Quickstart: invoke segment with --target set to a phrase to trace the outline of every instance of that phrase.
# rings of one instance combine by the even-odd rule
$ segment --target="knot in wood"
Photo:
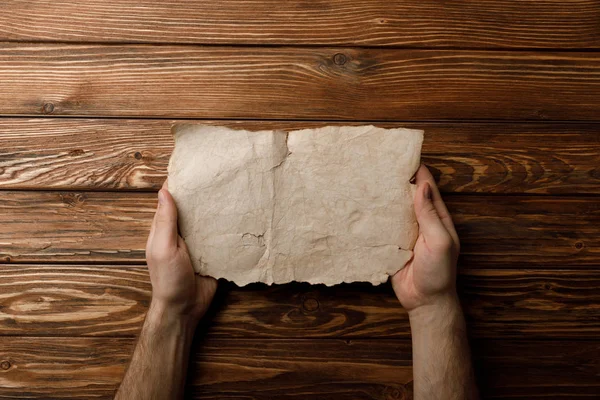
[[[52,103],[46,103],[43,105],[42,112],[45,114],[51,114],[54,110],[55,107],[54,106]]]
[[[79,205],[84,203],[87,198],[86,195],[78,193],[67,193],[69,194],[61,195],[61,199],[65,205],[66,204],[69,207],[75,207]]]
[[[338,53],[334,55],[333,60],[336,65],[343,65],[346,63],[347,59],[347,58],[344,54],[340,53]]]
[[[143,156],[142,155],[140,152],[135,152],[134,157],[136,157],[134,158],[138,160],[142,159]]]
[[[11,367],[11,363],[8,361],[2,361],[0,364],[0,368],[3,370],[7,370]]]
[[[578,249],[578,250],[583,248],[584,247],[584,243],[582,242],[576,242],[575,244],[575,248]]]
[[[70,151],[69,150],[69,155],[72,156],[79,156],[85,154],[85,151],[82,149],[74,149]]]
[[[313,312],[319,309],[319,303],[317,299],[310,297],[304,299],[302,306],[303,309],[308,312]]]
[[[388,400],[397,400],[406,397],[404,391],[399,389],[395,387],[387,387],[385,391],[385,399]]]

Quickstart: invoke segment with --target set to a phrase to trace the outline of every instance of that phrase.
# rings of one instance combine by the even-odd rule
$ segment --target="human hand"
[[[214,296],[217,286],[217,281],[213,278],[196,275],[192,265],[186,243],[178,233],[176,204],[168,191],[166,180],[158,194],[159,204],[151,228],[146,247],[146,256],[152,287],[152,305],[159,308],[163,311],[183,317],[189,317],[195,324],[205,314]]]
[[[406,266],[392,277],[392,285],[397,297],[403,306],[410,314],[423,307],[454,304],[458,304],[456,289],[456,267],[459,250],[459,239],[449,213],[442,199],[433,177],[425,165],[421,165],[416,174],[417,191],[415,196],[414,205],[416,215],[419,226],[419,234],[413,252],[413,258]]]

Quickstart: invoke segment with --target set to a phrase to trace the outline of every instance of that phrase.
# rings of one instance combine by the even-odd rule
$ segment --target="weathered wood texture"
[[[197,399],[379,399],[412,399],[411,347],[409,341],[369,340],[346,341],[336,340],[211,340],[197,340],[188,383],[187,397]],[[134,339],[96,338],[74,338],[66,341],[62,338],[22,338],[0,337],[0,397],[38,399],[46,398],[61,399],[110,399],[122,376],[134,344]],[[483,341],[474,343],[473,350],[484,398],[511,399],[551,398],[556,399],[595,398],[600,388],[597,376],[600,357],[600,343],[587,341],[571,342],[540,342]]]
[[[47,265],[22,266],[1,265],[0,270],[0,335],[23,336],[74,336],[87,335],[110,336],[132,336],[138,333],[148,308],[150,300],[151,290],[147,267],[106,267]]]
[[[274,48],[119,45],[114,46],[4,43],[0,49],[0,113],[5,115],[40,114],[100,116],[232,118],[358,120],[492,119],[557,120],[597,120],[600,113],[600,58],[596,52],[509,52],[328,48]]]
[[[426,130],[423,158],[437,177],[462,239],[459,286],[484,399],[596,399],[600,390],[600,315],[600,120],[600,3],[590,0],[558,1],[467,0],[457,3],[422,0],[386,1],[164,0],[16,1],[0,3],[0,117],[0,261],[0,398],[110,399],[121,379],[150,300],[151,289],[144,261],[145,242],[172,147],[170,124],[184,120],[216,118],[215,123],[251,128],[277,127],[291,129],[334,123],[374,121],[383,126],[407,126]],[[412,399],[412,377],[409,320],[388,286],[357,284],[329,287],[298,284],[238,288],[223,282],[209,316],[200,327],[189,378],[189,399]],[[100,119],[38,117],[112,117]]]
[[[275,45],[279,44],[407,46],[412,47],[459,47],[496,48],[500,47],[569,48],[600,48],[600,5],[593,0],[571,1],[546,0],[540,1],[520,1],[500,0],[448,2],[408,0],[393,2],[382,0],[361,1],[355,0],[318,1],[238,0],[213,1],[175,0],[157,2],[148,0],[139,1],[91,0],[79,1],[57,0],[50,2],[39,0],[29,1],[24,0],[0,3],[0,40],[38,41],[109,42],[131,42]]]
[[[600,344],[597,340],[592,342],[578,341],[543,341],[533,342],[504,340],[500,341],[471,342],[478,383],[484,399],[564,399],[597,398],[600,391],[598,376],[600,355]]]
[[[58,192],[0,191],[0,225],[4,227],[0,232],[0,262],[110,262],[143,263],[146,238],[155,211],[156,201],[154,193],[89,192]],[[577,268],[600,265],[600,204],[595,197],[564,198],[549,196],[447,196],[446,200],[455,222],[462,244],[462,265],[471,267],[532,268],[544,267],[561,268],[570,267]]]
[[[137,334],[149,305],[151,289],[146,267],[39,265],[1,265],[0,270],[0,335],[23,336],[79,336],[83,335],[125,337]],[[389,285],[374,287],[367,284],[357,284],[326,287],[322,285],[294,284],[280,286],[252,285],[242,289],[221,281],[220,290],[205,327],[211,337],[234,338],[410,338],[408,318]],[[592,339],[600,335],[600,319],[596,310],[600,307],[600,271],[528,270],[464,270],[459,275],[460,293],[469,325],[470,335],[475,338],[557,339],[561,338]]]
[[[384,128],[401,126],[426,130],[426,139],[423,149],[423,160],[437,176],[440,188],[444,192],[479,193],[600,194],[600,124],[516,123],[397,123],[377,123]],[[158,190],[166,177],[166,169],[173,145],[170,126],[183,120],[48,119],[6,118],[0,121],[0,188],[12,189],[123,190]],[[281,129],[290,130],[345,123],[332,123],[248,121],[195,121],[249,129]]]
[[[0,224],[4,227],[0,232],[0,261],[39,261],[43,262],[74,261],[100,262],[104,260],[144,262],[145,243],[157,204],[154,193],[141,194],[100,192],[96,193],[55,192],[8,192],[0,192]]]

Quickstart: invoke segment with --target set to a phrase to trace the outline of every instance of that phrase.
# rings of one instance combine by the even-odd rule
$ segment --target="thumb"
[[[448,234],[441,220],[433,202],[433,193],[429,183],[425,182],[420,190],[417,191],[414,208],[420,231],[423,235],[426,243],[433,244],[444,239]]]
[[[158,207],[154,219],[153,245],[168,248],[171,247],[177,247],[178,241],[177,216],[177,209],[173,198],[167,189],[163,188],[158,193]]]

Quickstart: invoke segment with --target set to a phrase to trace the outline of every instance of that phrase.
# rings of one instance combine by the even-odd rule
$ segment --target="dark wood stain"
[[[0,302],[0,309],[5,317],[0,322],[0,332],[11,335],[38,336],[95,336],[132,337],[138,333],[150,300],[151,289],[146,267],[107,265],[4,265],[0,266],[0,279],[7,288]],[[295,283],[270,287],[260,284],[240,288],[222,281],[209,321],[203,327],[210,337],[227,338],[367,338],[410,338],[408,316],[397,301],[389,284],[376,287],[366,284],[345,284],[333,287]],[[600,272],[544,269],[535,271],[462,269],[459,275],[460,292],[472,338],[554,339],[558,338],[595,339],[600,333],[600,323],[596,311],[600,304]]]
[[[433,172],[442,191],[448,193],[533,194],[600,194],[600,124],[530,123],[481,123],[465,122],[437,123],[425,122],[421,123],[391,122],[375,124],[382,127],[407,127],[425,130],[423,160]],[[0,140],[7,145],[0,148],[0,163],[6,171],[0,175],[0,189],[120,190],[158,190],[166,177],[166,171],[173,144],[171,126],[184,120],[52,119],[39,120],[7,118],[0,120]],[[198,120],[190,122],[228,125],[235,128],[292,130],[321,126],[333,123],[274,121],[221,121]]]
[[[0,115],[47,115],[31,105],[54,98],[52,115],[74,116],[300,119],[323,120],[425,120],[438,119],[561,120],[597,120],[600,112],[600,60],[594,52],[550,52],[516,51],[373,49],[282,47],[261,48],[133,45],[83,45],[6,43],[0,51]],[[349,60],[343,65],[336,65],[332,58],[342,52]]]
[[[250,129],[298,129],[333,124],[374,124],[425,130],[423,160],[433,172],[455,220],[462,243],[458,282],[483,399],[596,399],[600,390],[600,198],[600,5],[594,1],[466,1],[406,0],[264,1],[128,0],[36,1],[0,4],[0,195],[0,398],[111,399],[125,369],[150,300],[151,288],[144,260],[145,241],[173,144],[169,127],[180,122],[212,123]],[[186,393],[191,399],[413,399],[409,320],[388,286],[291,284],[279,286],[252,285],[242,288],[223,282],[208,316],[198,328]]]
[[[65,0],[55,0],[51,3],[43,1],[11,4],[0,15],[0,25],[20,28],[1,30],[0,40],[29,41],[167,43],[226,44],[243,45],[331,45],[425,47],[436,48],[454,47],[463,48],[515,48],[598,49],[600,45],[600,6],[593,0],[564,2],[549,0],[518,2],[507,0],[486,1],[470,0],[460,2],[428,0],[406,0],[399,2],[380,0],[361,1],[355,0],[322,1],[306,0],[275,1],[233,0],[208,1],[180,0],[157,3],[149,0],[117,0],[73,2]],[[134,19],[127,15],[132,10],[136,10]]]
[[[277,398],[305,399],[307,394],[316,399],[412,399],[411,345],[409,340],[335,340],[203,339],[196,342],[188,382],[188,399],[216,399],[244,397],[263,400]],[[134,338],[27,338],[0,337],[0,359],[10,364],[9,369],[0,371],[6,384],[0,387],[0,395],[9,398],[24,396],[31,398],[82,399],[93,398],[110,399],[121,379],[134,344]],[[473,342],[473,357],[478,368],[484,398],[514,398],[523,399],[548,396],[559,399],[594,398],[600,388],[600,383],[589,378],[597,374],[600,347],[597,341],[581,341],[577,342],[486,340]]]
[[[46,262],[144,263],[146,239],[157,202],[155,193],[137,192],[0,191],[0,224],[6,228],[0,232],[0,257],[17,263]],[[471,268],[499,269],[506,268],[556,268],[588,269],[600,266],[600,204],[595,197],[450,195],[446,200],[461,238],[461,266]]]

